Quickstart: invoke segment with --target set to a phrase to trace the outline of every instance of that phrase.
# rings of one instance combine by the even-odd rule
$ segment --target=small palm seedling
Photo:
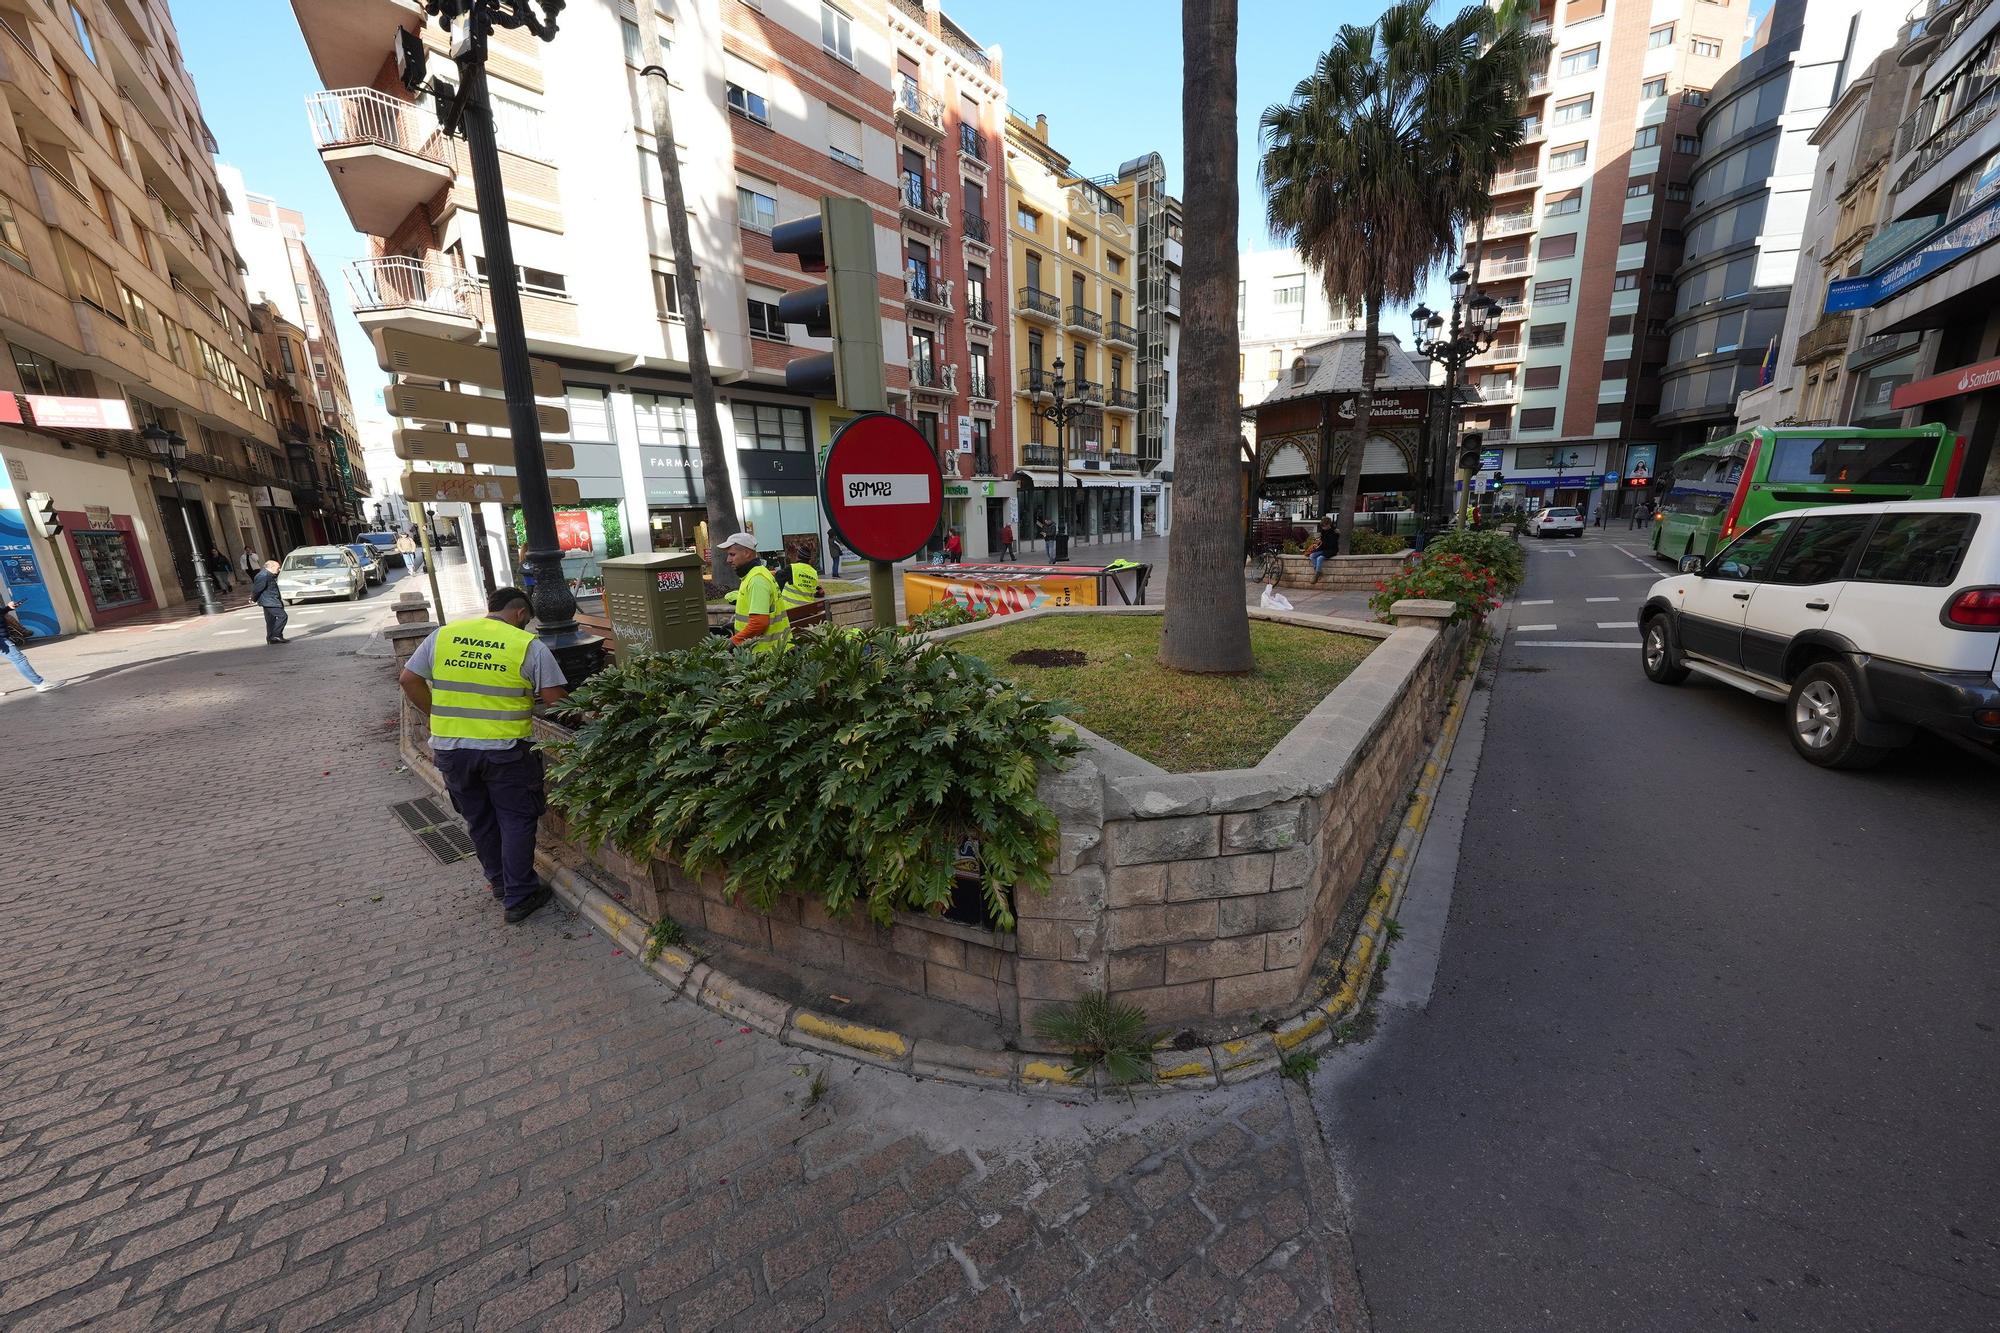
[[[1138,1007],[1111,999],[1102,991],[1088,993],[1075,1001],[1054,1005],[1035,1016],[1034,1029],[1040,1037],[1067,1049],[1070,1054],[1069,1072],[1078,1082],[1100,1067],[1115,1086],[1152,1079],[1154,1071],[1153,1038],[1146,1030],[1146,1015]]]

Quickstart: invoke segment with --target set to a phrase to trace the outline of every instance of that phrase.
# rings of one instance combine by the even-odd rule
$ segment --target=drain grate
[[[466,829],[455,818],[431,798],[419,799],[391,804],[391,811],[417,838],[427,851],[441,864],[451,864],[476,854]]]

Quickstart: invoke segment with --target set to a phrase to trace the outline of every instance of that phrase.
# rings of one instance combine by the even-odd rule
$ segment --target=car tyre
[[[1662,685],[1679,685],[1691,674],[1682,662],[1672,618],[1664,612],[1649,618],[1645,623],[1642,640],[1642,666],[1649,680]]]
[[[1810,664],[1794,681],[1786,703],[1787,729],[1794,749],[1809,762],[1826,768],[1851,770],[1872,767],[1892,752],[1888,747],[1861,744],[1857,738],[1860,719],[1859,691],[1851,668],[1845,662],[1830,659]]]

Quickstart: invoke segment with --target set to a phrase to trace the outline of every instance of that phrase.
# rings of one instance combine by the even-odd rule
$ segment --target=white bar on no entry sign
[[[923,504],[930,500],[930,478],[923,474],[863,474],[846,477],[843,481],[846,504],[857,506]]]

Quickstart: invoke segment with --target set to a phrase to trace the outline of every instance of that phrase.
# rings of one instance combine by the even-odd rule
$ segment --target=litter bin
[[[621,654],[640,652],[664,652],[694,646],[706,636],[708,624],[701,558],[691,550],[620,556],[601,562],[605,612]]]

